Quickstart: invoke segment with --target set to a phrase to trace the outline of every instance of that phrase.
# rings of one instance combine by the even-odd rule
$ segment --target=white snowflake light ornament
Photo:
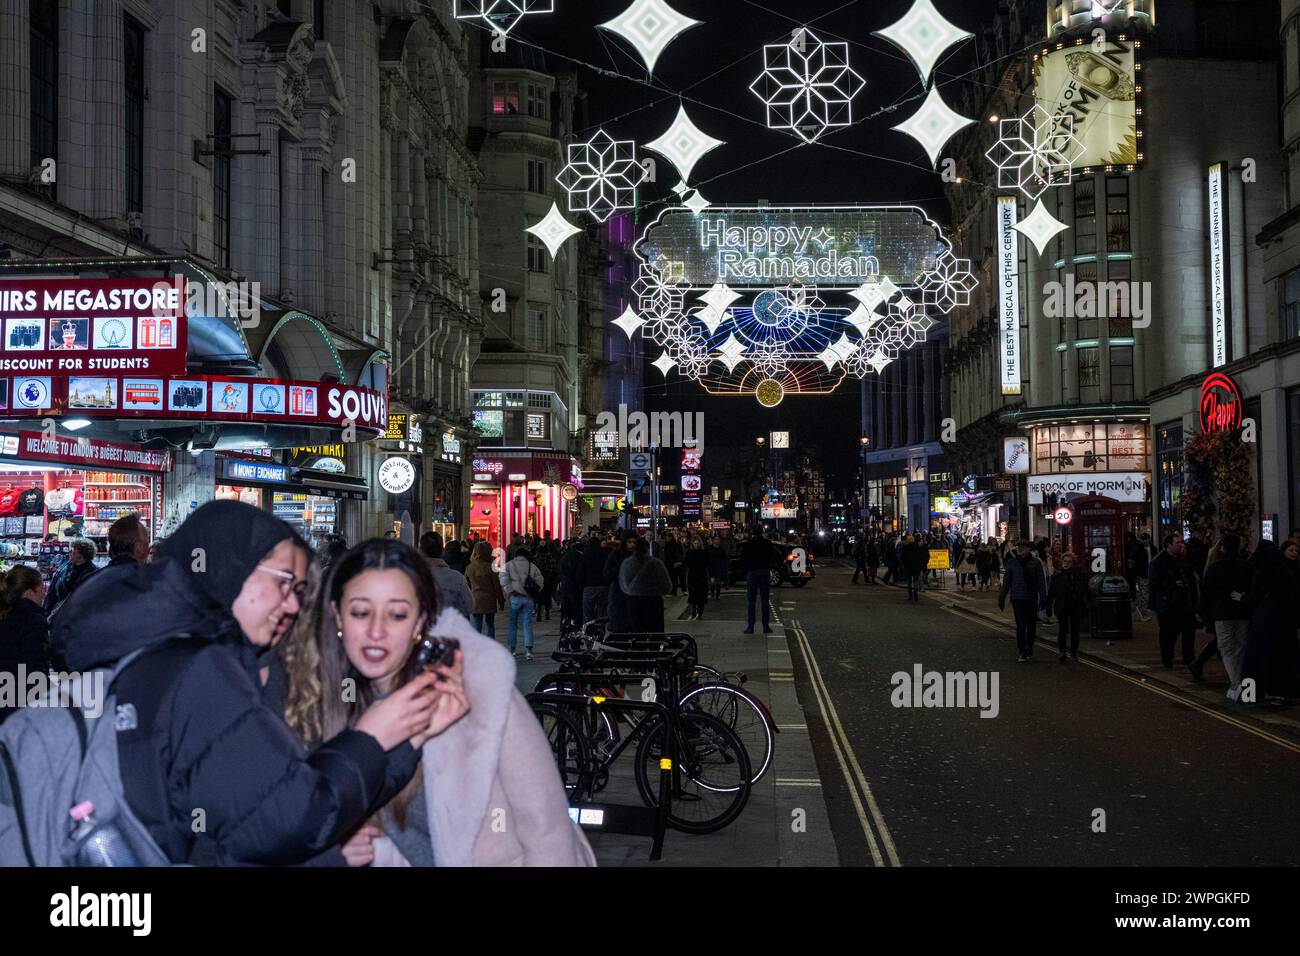
[[[765,103],[768,128],[790,130],[807,142],[816,142],[828,129],[852,125],[852,100],[865,87],[865,80],[849,66],[848,43],[825,43],[807,28],[801,28],[789,43],[764,46],[764,70],[749,87]]]
[[[588,142],[568,145],[568,163],[555,178],[568,195],[569,213],[587,212],[603,223],[616,211],[635,209],[636,188],[644,178],[644,170],[635,159],[636,144],[632,141],[616,141],[601,129]]]
[[[554,12],[554,0],[456,0],[453,12],[455,18],[463,20],[481,19],[498,35],[507,35],[525,15],[549,13]]]

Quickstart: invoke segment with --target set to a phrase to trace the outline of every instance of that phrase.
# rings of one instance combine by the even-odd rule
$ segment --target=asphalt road
[[[1061,665],[1054,650],[1040,643],[1032,662],[1018,663],[1013,633],[949,610],[932,598],[910,605],[899,588],[850,584],[851,570],[825,561],[810,587],[772,591],[787,638],[842,865],[928,866],[973,865],[1103,866],[1294,865],[1300,857],[1300,819],[1295,815],[1300,784],[1300,748],[1260,736],[1148,686],[1084,662]],[[981,718],[977,707],[902,708],[892,705],[895,672],[911,674],[918,663],[924,671],[985,673],[986,689],[998,674],[997,717]]]

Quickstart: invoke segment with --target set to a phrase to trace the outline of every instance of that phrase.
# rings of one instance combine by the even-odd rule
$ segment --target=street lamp
[[[862,486],[861,491],[861,522],[863,533],[867,530],[869,510],[867,488],[866,463],[867,451],[871,443],[870,436],[862,435],[859,440],[860,444]]]

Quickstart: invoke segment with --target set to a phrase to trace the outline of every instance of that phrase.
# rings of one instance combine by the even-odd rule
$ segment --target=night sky
[[[920,145],[890,128],[912,115],[925,95],[919,74],[903,51],[871,33],[895,22],[911,6],[911,0],[668,0],[675,10],[704,22],[680,35],[660,58],[648,86],[641,59],[619,37],[593,27],[626,10],[631,0],[555,0],[555,14],[525,17],[511,35],[544,49],[550,70],[577,69],[580,85],[588,94],[588,127],[577,131],[584,139],[602,127],[616,138],[644,142],[660,135],[674,119],[680,95],[697,126],[727,144],[706,155],[695,168],[691,181],[714,204],[748,205],[765,198],[772,204],[915,203],[942,224],[949,218],[939,181]],[[749,449],[755,436],[774,430],[791,430],[793,447],[821,446],[825,469],[847,483],[858,463],[859,396],[858,381],[850,376],[833,396],[789,397],[775,409],[764,409],[752,398],[708,397],[699,385],[674,375],[667,385],[649,384],[645,402],[650,409],[705,411],[708,449],[716,454],[728,441]],[[827,133],[818,144],[805,145],[792,133],[766,129],[763,105],[748,87],[762,69],[762,46],[790,41],[793,31],[806,24],[822,41],[850,42],[850,64],[867,82],[854,103],[854,126]],[[974,66],[975,39],[952,47],[933,73],[950,105],[957,107],[963,75]],[[955,25],[978,35],[994,15],[997,0],[936,0],[936,8]],[[676,179],[666,161],[667,175],[641,192],[643,222],[653,221]],[[647,383],[663,381],[658,370],[648,368]]]

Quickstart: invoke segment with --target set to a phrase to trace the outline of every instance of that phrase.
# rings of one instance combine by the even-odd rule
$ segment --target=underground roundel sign
[[[380,485],[382,489],[392,494],[400,494],[405,492],[414,484],[416,475],[414,467],[408,459],[400,457],[390,457],[380,464],[378,475]]]
[[[1243,416],[1243,404],[1240,392],[1232,378],[1221,372],[1213,372],[1202,383],[1199,412],[1201,431],[1207,434],[1215,432],[1232,431],[1241,427]]]
[[[1073,513],[1072,509],[1066,506],[1062,506],[1055,511],[1053,516],[1056,523],[1063,525],[1068,525],[1073,519]]]

